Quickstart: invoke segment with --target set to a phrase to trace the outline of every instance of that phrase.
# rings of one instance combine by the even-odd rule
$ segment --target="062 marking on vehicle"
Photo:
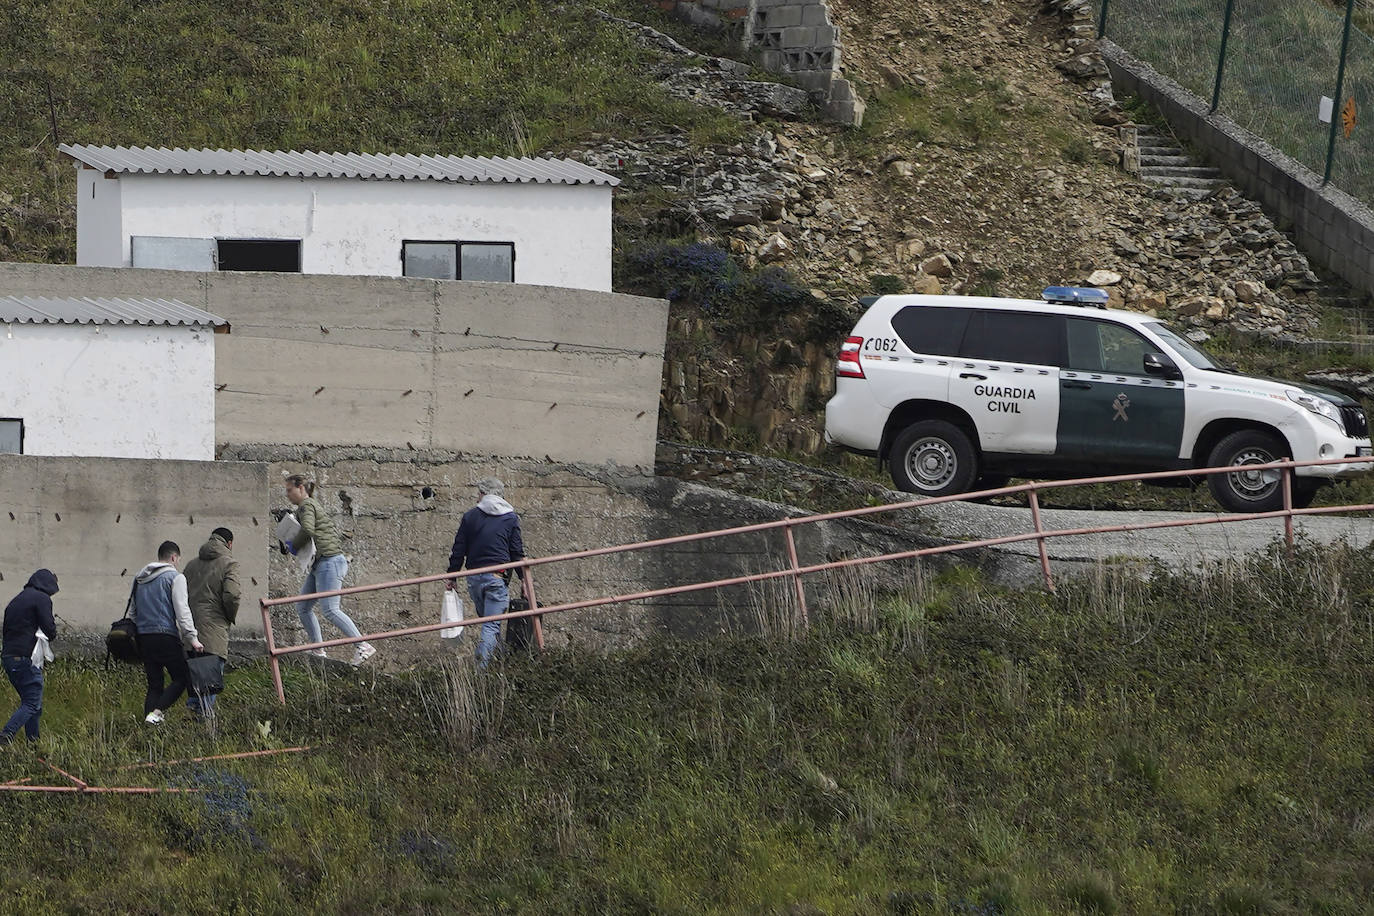
[[[864,350],[868,350],[884,352],[896,351],[901,341],[897,338],[867,338],[864,344]]]

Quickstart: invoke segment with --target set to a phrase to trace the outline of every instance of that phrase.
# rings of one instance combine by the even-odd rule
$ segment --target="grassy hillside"
[[[217,734],[175,715],[163,730],[141,726],[135,674],[60,660],[50,673],[42,754],[92,783],[201,787],[203,795],[139,797],[0,796],[8,835],[0,866],[9,908],[37,911],[166,913],[197,900],[223,912],[791,913],[1357,913],[1374,911],[1374,739],[1370,734],[1374,559],[1369,550],[1302,550],[1292,561],[1277,553],[1201,576],[1159,576],[1149,585],[1105,569],[1095,581],[1064,584],[1058,597],[992,590],[968,567],[927,578],[882,574],[898,591],[878,597],[850,582],[844,603],[799,642],[737,638],[706,645],[660,645],[605,657],[556,652],[475,678],[464,666],[397,677],[288,673],[289,709],[275,707],[262,666],[232,672]],[[316,746],[306,755],[120,771],[126,763],[303,743]],[[26,745],[0,754],[0,781],[45,773]]]
[[[724,116],[668,98],[639,74],[643,53],[625,32],[593,16],[589,4],[554,5],[523,0],[492,5],[469,0],[353,0],[217,3],[206,0],[8,0],[0,9],[0,218],[0,259],[74,262],[74,184],[56,143],[504,155],[537,155],[558,151],[594,132],[646,133],[676,125],[709,134]],[[632,2],[610,0],[599,5],[613,11]]]

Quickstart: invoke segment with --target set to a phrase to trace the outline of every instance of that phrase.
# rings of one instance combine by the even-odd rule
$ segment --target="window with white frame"
[[[514,282],[515,243],[502,242],[426,241],[403,241],[402,254],[403,277],[491,282]]]

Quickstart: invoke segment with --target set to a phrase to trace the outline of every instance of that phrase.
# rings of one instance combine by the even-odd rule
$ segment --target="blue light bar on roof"
[[[1042,297],[1046,302],[1089,305],[1102,307],[1108,303],[1108,293],[1104,290],[1094,288],[1057,286],[1053,286],[1043,289]]]

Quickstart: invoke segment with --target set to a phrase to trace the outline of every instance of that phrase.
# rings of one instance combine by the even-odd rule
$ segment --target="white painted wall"
[[[610,186],[515,183],[460,184],[451,182],[297,178],[284,177],[121,174],[118,194],[103,194],[97,178],[94,199],[86,178],[78,181],[78,266],[130,266],[131,236],[263,239],[302,239],[302,272],[400,277],[402,240],[514,242],[516,283],[609,291],[611,287],[611,190]],[[110,234],[118,235],[119,260],[112,260]],[[114,206],[122,213],[115,228],[106,208]],[[78,169],[78,175],[100,175],[93,170]],[[83,225],[89,216],[93,225],[83,236]]]
[[[33,455],[214,460],[214,335],[210,328],[155,326],[11,323],[0,326],[0,416],[24,419],[24,453]]]
[[[77,261],[79,265],[115,267],[127,266],[128,241],[126,237],[121,247],[121,182],[117,179],[108,179],[98,170],[77,166]]]

